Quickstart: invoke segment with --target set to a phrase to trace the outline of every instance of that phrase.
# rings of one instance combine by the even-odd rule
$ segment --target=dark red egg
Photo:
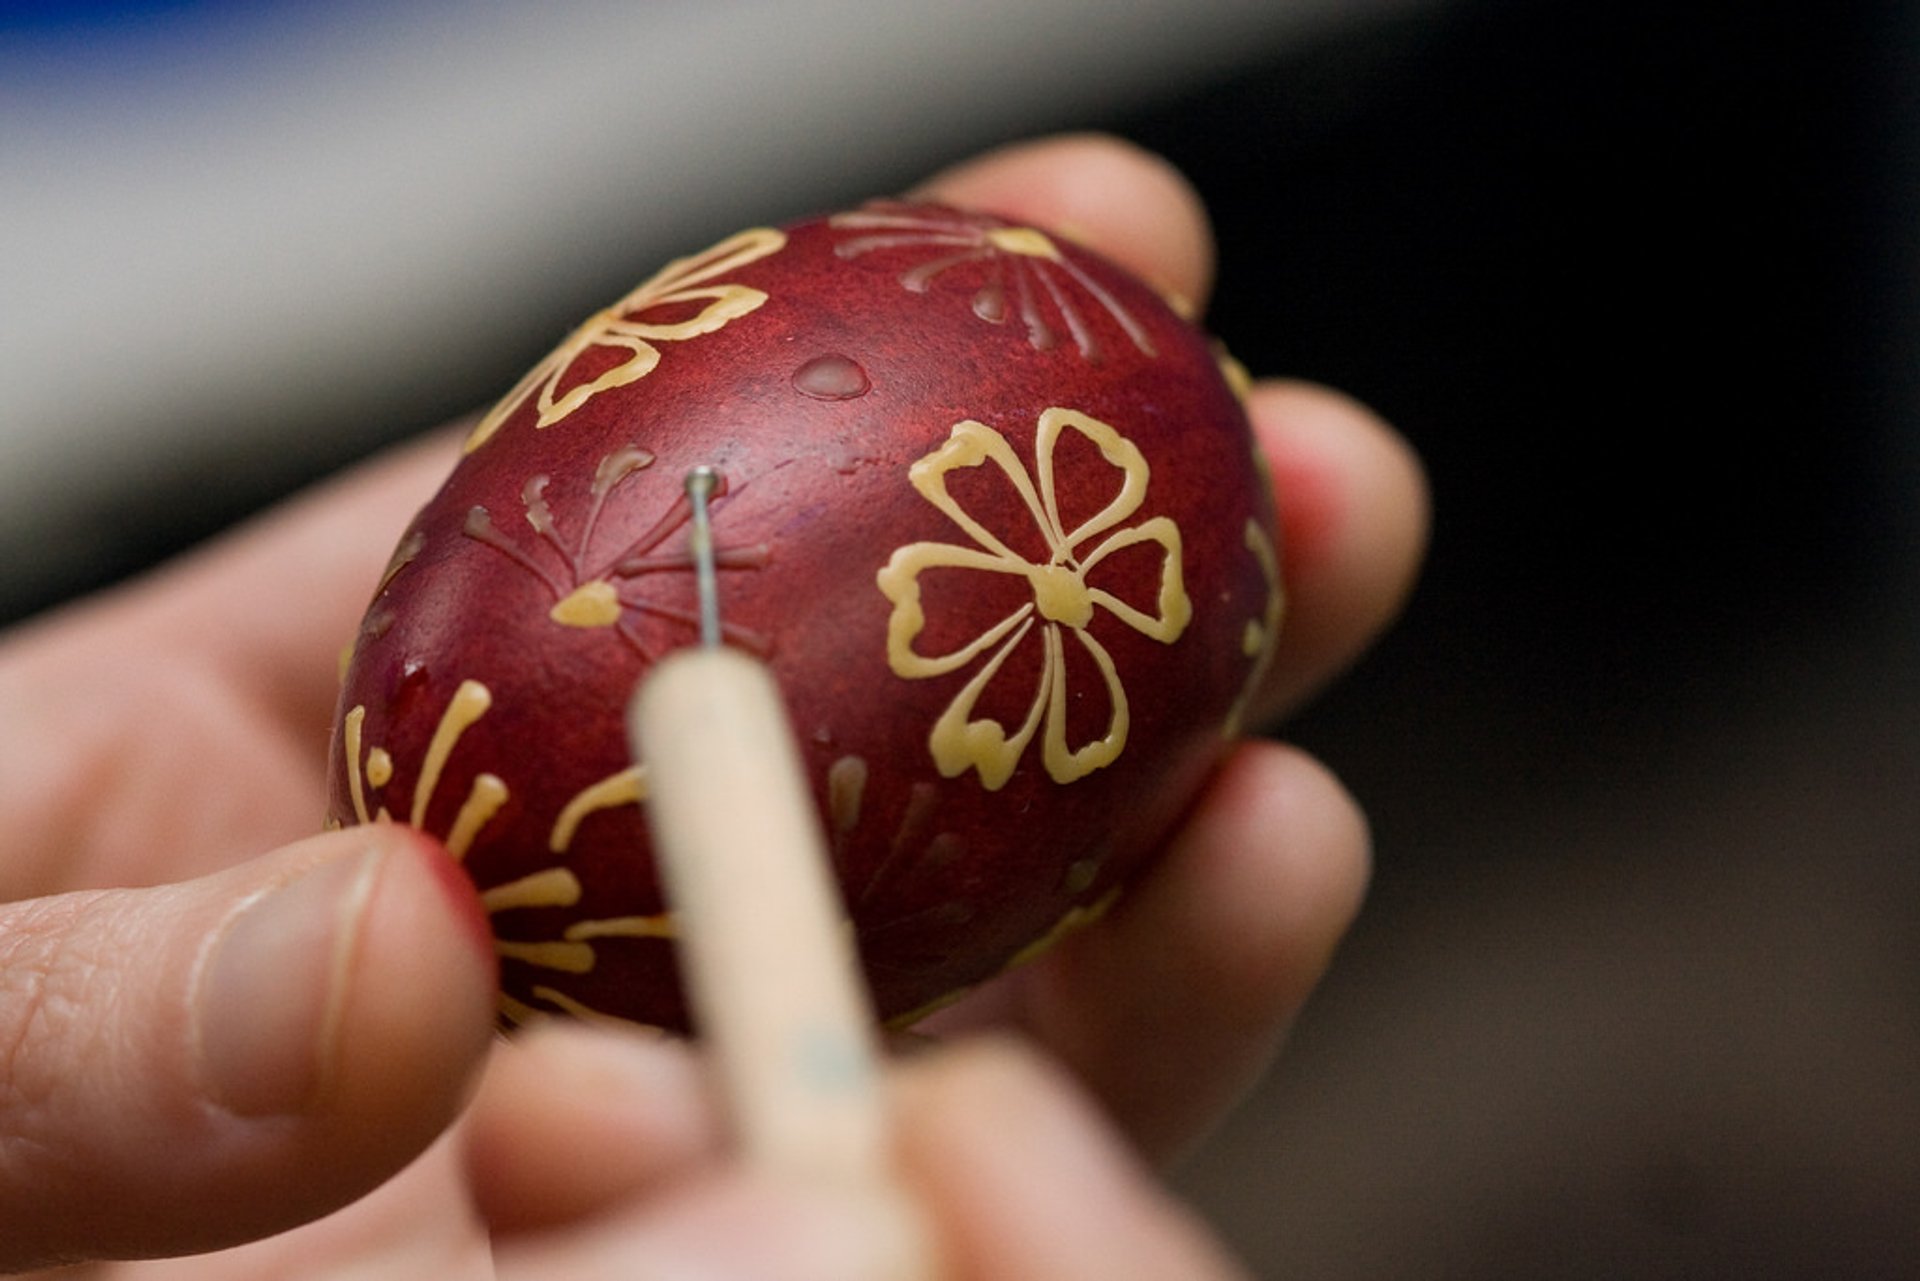
[[[330,822],[407,821],[441,838],[481,891],[497,940],[505,1021],[565,1012],[684,1027],[669,913],[648,851],[646,764],[630,760],[622,717],[630,692],[662,655],[695,640],[696,597],[683,478],[697,464],[718,468],[724,489],[711,507],[728,641],[769,663],[787,702],[874,996],[884,1017],[902,1021],[1026,959],[1103,909],[1178,821],[1237,729],[1244,699],[1268,660],[1280,610],[1269,498],[1231,371],[1212,343],[1148,287],[1061,236],[946,207],[886,202],[784,228],[750,230],[669,266],[574,332],[477,425],[447,483],[406,530],[365,617],[346,669],[331,759]]]

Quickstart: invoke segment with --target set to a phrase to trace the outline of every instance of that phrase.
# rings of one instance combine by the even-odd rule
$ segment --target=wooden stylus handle
[[[692,648],[667,656],[636,692],[628,713],[635,754],[649,769],[649,816],[665,888],[678,922],[681,961],[698,1028],[712,1046],[744,1158],[766,1169],[805,1178],[881,1184],[891,1182],[872,1012],[858,973],[819,824],[776,684],[763,666],[733,649]]]

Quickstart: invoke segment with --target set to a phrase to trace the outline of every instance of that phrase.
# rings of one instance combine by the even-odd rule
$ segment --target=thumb
[[[477,901],[445,851],[409,829],[383,824],[327,833],[202,880],[151,889],[76,893],[0,906],[0,1272],[84,1258],[138,1257],[201,1251],[260,1237],[318,1217],[372,1189],[410,1161],[454,1118],[490,1037],[493,978],[491,942]]]

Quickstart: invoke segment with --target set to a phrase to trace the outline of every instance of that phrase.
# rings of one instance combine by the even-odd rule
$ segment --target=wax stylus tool
[[[699,466],[686,479],[692,513],[689,544],[700,594],[700,646],[670,653],[641,683],[629,704],[628,725],[633,751],[649,772],[648,814],[663,883],[677,922],[680,961],[696,1025],[710,1046],[743,1158],[763,1169],[817,1183],[822,1178],[882,1186],[894,1182],[888,1153],[874,1016],[858,971],[821,829],[778,688],[765,666],[739,651],[723,647],[709,501],[720,488],[718,472]]]

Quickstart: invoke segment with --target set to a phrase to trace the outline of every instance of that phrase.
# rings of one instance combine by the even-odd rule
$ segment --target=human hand
[[[0,903],[0,1100],[0,1268],[77,1257],[199,1252],[304,1223],[380,1184],[431,1142],[458,1110],[488,1046],[490,966],[469,941],[482,926],[469,896],[447,893],[443,856],[396,828],[357,828],[296,841],[318,814],[337,655],[399,530],[452,463],[450,438],[396,452],[142,582],[24,627],[0,652]],[[940,1032],[1012,1025],[1065,1061],[1136,1143],[1159,1155],[1190,1141],[1256,1076],[1356,908],[1367,869],[1364,821],[1334,780],[1299,752],[1259,742],[1239,748],[1159,867],[1100,925],[941,1018]],[[1418,559],[1426,508],[1417,469],[1400,444],[1359,408],[1314,388],[1270,384],[1255,390],[1251,411],[1280,486],[1289,616],[1261,711],[1275,717],[1350,661],[1395,609]],[[406,1276],[484,1274],[490,1232],[507,1241],[535,1171],[577,1162],[609,1176],[581,1204],[597,1213],[626,1188],[606,1146],[572,1150],[511,1119],[552,1111],[552,1079],[511,1075],[532,1044],[492,1050],[493,1071],[467,1126],[349,1212],[217,1258],[112,1270],[113,1274],[271,1277],[353,1264]],[[1111,143],[1079,138],[1012,150],[937,178],[925,194],[1066,228],[1175,293],[1203,299],[1211,266],[1204,224],[1191,193],[1158,163]],[[322,905],[305,930],[261,929],[264,909]],[[220,988],[223,937],[260,942]],[[697,1114],[692,1088],[654,1100]],[[501,1072],[525,1086],[500,1095]]]
[[[908,1057],[891,1070],[891,1118],[904,1194],[784,1182],[721,1160],[717,1119],[705,1099],[701,1066],[689,1045],[579,1025],[548,1024],[493,1062],[465,1130],[470,1180],[494,1238],[493,1264],[501,1281],[581,1281],[642,1276],[750,1277],[758,1281],[890,1281],[937,1276],[945,1281],[1228,1280],[1242,1276],[1194,1216],[1174,1203],[1081,1091],[1044,1060],[1004,1039],[980,1036]]]

